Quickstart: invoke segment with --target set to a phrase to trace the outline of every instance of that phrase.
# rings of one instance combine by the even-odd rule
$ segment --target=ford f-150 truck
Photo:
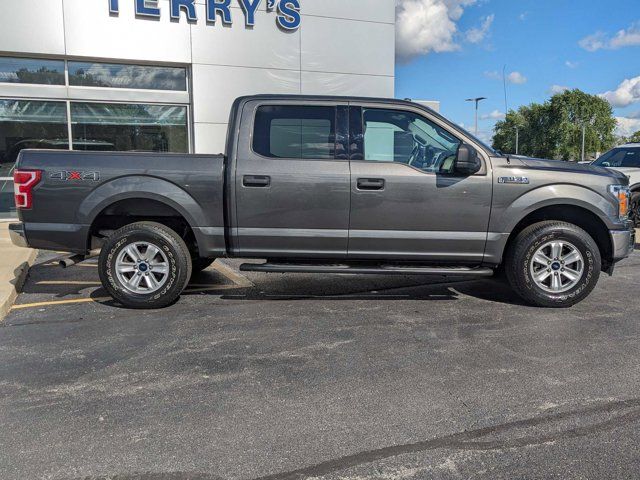
[[[503,155],[430,109],[412,102],[386,99],[263,95],[237,98],[231,110],[225,155],[205,155],[25,150],[18,158],[14,181],[20,222],[9,226],[14,243],[39,249],[65,251],[82,256],[100,248],[99,273],[105,289],[119,302],[132,308],[158,308],[176,301],[194,272],[205,268],[217,257],[264,258],[265,263],[243,263],[241,270],[267,272],[313,272],[321,274],[421,274],[470,278],[489,276],[503,266],[511,286],[531,305],[566,308],[584,299],[596,285],[601,271],[612,274],[615,263],[631,254],[635,235],[628,219],[629,200],[628,179],[623,174],[598,167]]]

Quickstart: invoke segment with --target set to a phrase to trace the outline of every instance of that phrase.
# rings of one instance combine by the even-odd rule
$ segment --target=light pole
[[[475,134],[477,137],[478,133],[478,106],[480,101],[487,99],[487,97],[475,97],[477,98],[472,98],[466,99],[466,101],[471,102],[475,102]]]

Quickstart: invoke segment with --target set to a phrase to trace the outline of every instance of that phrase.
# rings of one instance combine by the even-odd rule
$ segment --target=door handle
[[[243,186],[248,187],[270,187],[271,178],[269,176],[249,175],[245,175],[243,178]]]
[[[357,188],[360,190],[383,190],[385,186],[385,179],[371,179],[359,178],[357,181]]]

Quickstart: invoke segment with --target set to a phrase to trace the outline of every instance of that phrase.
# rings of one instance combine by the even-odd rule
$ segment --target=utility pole
[[[487,97],[475,97],[477,98],[472,98],[466,99],[466,101],[471,102],[475,102],[475,134],[477,137],[478,133],[478,110],[479,102],[483,100],[487,99]]]
[[[519,129],[516,125],[516,141],[515,154],[518,155],[519,153]]]
[[[585,142],[586,130],[586,126],[584,123],[582,126],[582,161],[585,161]]]

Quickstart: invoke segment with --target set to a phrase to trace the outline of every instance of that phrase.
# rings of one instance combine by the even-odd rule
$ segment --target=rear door
[[[245,104],[235,166],[236,230],[236,254],[257,257],[339,258],[347,256],[350,192],[350,170],[346,152],[347,106],[324,102],[263,101],[255,100]]]
[[[466,139],[426,112],[406,106],[378,105],[373,104],[350,107],[351,145],[351,200],[349,257],[355,259],[392,259],[462,263],[481,263],[484,253],[491,205],[492,183],[485,157],[483,169],[477,175],[463,176],[450,173],[458,148]]]

